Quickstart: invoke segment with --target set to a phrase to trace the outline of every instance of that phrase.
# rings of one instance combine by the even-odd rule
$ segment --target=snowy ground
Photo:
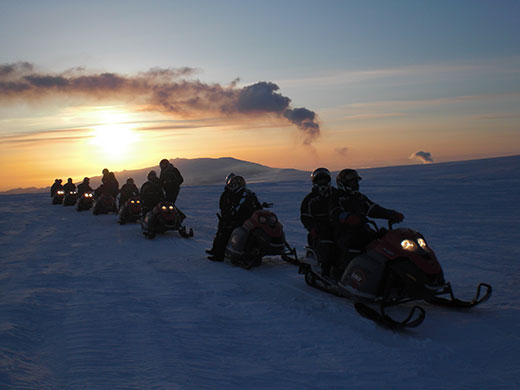
[[[293,389],[334,388],[507,389],[520,388],[520,207],[520,157],[444,164],[362,170],[362,191],[379,204],[404,212],[406,225],[423,233],[435,251],[458,297],[471,298],[479,281],[489,282],[495,289],[489,301],[470,311],[460,312],[423,304],[428,316],[419,328],[397,334],[358,316],[349,301],[325,294],[306,285],[296,267],[273,258],[251,271],[205,260],[204,249],[209,248],[215,231],[217,204],[222,186],[183,187],[178,202],[195,232],[193,239],[183,239],[171,232],[152,241],[143,238],[137,225],[118,226],[115,215],[94,216],[89,212],[78,213],[72,207],[52,206],[48,195],[1,195],[0,201],[0,389]],[[250,185],[262,201],[275,202],[274,210],[284,224],[288,241],[302,253],[306,235],[299,221],[299,204],[309,189],[308,181]]]

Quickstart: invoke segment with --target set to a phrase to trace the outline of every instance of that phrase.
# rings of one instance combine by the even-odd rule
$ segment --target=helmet
[[[82,180],[87,183],[89,182],[89,178],[87,177],[86,177]]]
[[[165,169],[169,164],[169,161],[166,159],[162,159],[159,164],[159,165],[161,169]]]
[[[232,172],[230,173],[226,176],[225,181],[226,186],[228,185],[231,179],[235,176],[237,176]]]
[[[148,180],[152,180],[153,178],[157,178],[157,175],[155,170],[152,170],[148,173],[147,178]]]
[[[128,178],[126,182],[128,184],[134,184],[134,182],[133,178]]]
[[[105,175],[109,173],[109,170],[106,168],[105,167],[102,171],[102,174]]]
[[[72,178],[68,178],[67,181],[67,182],[71,183],[72,182]]]
[[[235,192],[239,192],[243,189],[245,188],[246,184],[245,179],[241,176],[239,176],[235,175],[231,177],[227,183],[227,188],[232,191]]]
[[[313,186],[318,192],[320,195],[324,195],[330,190],[331,184],[331,176],[330,171],[326,168],[321,167],[317,169],[311,174],[311,178]]]
[[[343,169],[337,174],[336,179],[337,187],[341,190],[348,192],[355,192],[359,190],[359,181],[363,178],[361,178],[356,170],[352,169]]]

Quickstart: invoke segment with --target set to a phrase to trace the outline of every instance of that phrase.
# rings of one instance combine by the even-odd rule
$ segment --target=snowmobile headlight
[[[64,191],[60,190],[58,191],[57,192],[58,195],[63,195],[64,193]]]
[[[174,208],[171,204],[169,207],[170,210],[173,210]]]
[[[166,212],[167,208],[166,206],[162,206],[161,208],[164,212],[165,210]]]
[[[427,249],[427,245],[424,239],[423,238],[419,238],[418,237],[417,242],[422,249]]]
[[[133,200],[131,200],[130,203],[134,204],[136,202]]]
[[[87,195],[92,198],[94,196],[92,195],[94,194],[90,193]]]
[[[135,202],[139,204],[140,202],[140,200],[138,200]]]
[[[258,220],[260,224],[261,223],[262,224],[266,223],[266,217],[262,215],[263,216],[260,216]]]
[[[407,239],[406,239],[401,242],[401,246],[404,250],[413,252],[414,251],[418,250],[418,246],[414,241]]]

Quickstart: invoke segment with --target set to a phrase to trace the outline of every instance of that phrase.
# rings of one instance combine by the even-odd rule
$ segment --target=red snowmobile
[[[128,222],[136,222],[140,219],[142,210],[141,203],[139,197],[132,197],[126,201],[119,211],[119,215],[118,222],[120,224],[124,224]]]
[[[393,229],[390,223],[388,229],[377,229],[375,223],[371,222],[378,232],[378,238],[370,243],[365,251],[348,253],[343,272],[338,280],[322,275],[314,252],[308,247],[306,259],[303,259],[298,273],[304,274],[307,284],[333,294],[353,299],[358,313],[382,325],[395,329],[419,326],[425,318],[425,310],[418,305],[413,306],[404,320],[398,321],[385,313],[386,308],[407,302],[423,300],[431,304],[459,308],[470,308],[488,300],[491,295],[492,287],[485,283],[479,283],[475,297],[470,301],[463,301],[455,298],[450,282],[445,281],[442,268],[432,248],[429,247],[424,238],[419,232],[406,228]]]
[[[181,236],[181,237],[188,238],[193,236],[193,230],[190,228],[188,232],[186,228],[182,223],[186,216],[172,203],[163,201],[158,204],[150,211],[146,215],[142,220],[141,223],[143,235],[151,239],[155,237],[157,233],[164,233],[169,230],[177,230]]]
[[[257,210],[239,227],[234,229],[228,242],[225,253],[225,257],[230,259],[232,263],[247,269],[260,265],[264,256],[271,255],[279,255],[286,261],[295,264],[299,264],[295,249],[290,247],[286,240],[282,225],[275,214],[268,210]],[[271,205],[264,203],[264,207]]]

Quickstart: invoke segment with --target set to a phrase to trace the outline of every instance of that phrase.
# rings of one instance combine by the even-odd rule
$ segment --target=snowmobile
[[[119,213],[118,224],[124,224],[128,222],[136,222],[140,219],[141,215],[142,208],[141,207],[141,203],[139,197],[132,197],[125,202],[120,209]]]
[[[295,248],[290,247],[286,240],[282,225],[275,214],[268,210],[256,210],[241,226],[234,229],[228,242],[225,253],[225,257],[231,260],[233,264],[238,265],[246,269],[250,269],[261,264],[263,257],[267,255],[280,255],[284,261],[294,264],[299,264]],[[263,203],[264,207],[268,207],[272,204]]]
[[[73,206],[76,204],[77,200],[77,192],[76,190],[72,190],[65,194],[65,195],[63,199],[63,206]]]
[[[117,213],[118,211],[117,207],[116,202],[113,196],[107,193],[101,193],[95,200],[93,210],[93,215],[103,214],[107,214],[111,212]]]
[[[91,192],[86,192],[82,194],[82,195],[78,200],[77,205],[76,207],[77,211],[89,210],[93,206],[94,202],[94,194]]]
[[[52,204],[54,205],[58,204],[62,204],[64,198],[65,192],[64,190],[57,190],[52,199]]]
[[[425,317],[425,310],[420,306],[414,305],[404,320],[398,320],[384,312],[387,308],[408,302],[423,300],[431,304],[455,308],[470,308],[488,300],[493,288],[487,283],[479,283],[475,297],[470,301],[465,301],[455,298],[451,284],[445,281],[442,268],[432,248],[427,244],[423,235],[416,231],[406,228],[392,229],[392,223],[388,224],[389,229],[379,229],[373,221],[369,221],[375,228],[378,238],[373,241],[362,251],[351,251],[346,255],[345,268],[331,274],[340,275],[338,279],[322,275],[313,250],[308,248],[299,270],[299,274],[304,274],[306,283],[312,286],[335,295],[352,299],[358,313],[386,327],[394,329],[411,328],[420,325]]]
[[[158,204],[142,218],[141,225],[144,236],[153,239],[157,233],[164,233],[169,230],[177,230],[182,238],[188,238],[193,236],[193,231],[190,227],[189,232],[187,229],[182,223],[186,216],[171,202],[162,201]]]

